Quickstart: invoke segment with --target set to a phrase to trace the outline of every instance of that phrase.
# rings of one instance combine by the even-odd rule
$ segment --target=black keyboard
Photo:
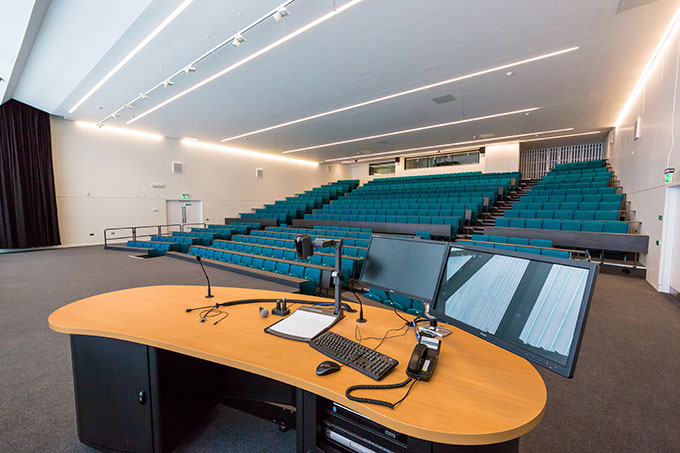
[[[390,373],[399,363],[397,360],[376,351],[330,331],[329,330],[309,341],[310,346],[323,354],[368,376],[376,380],[380,380]]]

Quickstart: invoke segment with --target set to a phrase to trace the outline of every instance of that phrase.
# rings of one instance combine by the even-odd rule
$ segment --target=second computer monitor
[[[370,286],[427,302],[431,302],[435,294],[449,248],[447,243],[443,242],[420,240],[396,236],[388,236],[372,235],[367,254],[360,278],[361,283]]]

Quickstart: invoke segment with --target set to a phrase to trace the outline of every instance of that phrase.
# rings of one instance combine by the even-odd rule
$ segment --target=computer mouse
[[[317,366],[316,370],[316,374],[320,376],[331,374],[339,370],[340,370],[341,366],[337,363],[332,361],[324,361]]]

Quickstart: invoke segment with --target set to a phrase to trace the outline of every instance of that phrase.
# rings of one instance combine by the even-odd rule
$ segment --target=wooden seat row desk
[[[48,320],[51,329],[71,336],[78,432],[81,442],[104,451],[168,451],[175,447],[200,419],[226,397],[293,406],[298,451],[333,450],[320,429],[321,407],[333,401],[364,416],[393,433],[402,434],[408,451],[459,451],[460,446],[486,445],[489,450],[517,450],[520,437],[535,427],[543,416],[547,392],[541,376],[528,361],[456,328],[443,341],[437,368],[430,382],[417,382],[408,397],[394,409],[350,401],[344,396],[347,386],[377,382],[346,366],[332,375],[316,376],[315,368],[328,358],[305,344],[266,334],[263,329],[281,318],[277,317],[261,318],[258,307],[272,308],[274,303],[250,304],[227,307],[228,317],[214,326],[211,318],[201,324],[197,312],[187,313],[186,308],[239,299],[275,299],[283,296],[327,303],[328,299],[269,291],[221,287],[213,288],[214,299],[205,299],[206,289],[198,286],[151,286],[115,291],[76,301],[53,312]],[[357,324],[365,345],[372,348],[379,343],[367,337],[382,338],[388,328],[400,328],[405,324],[391,311],[366,305],[364,310],[368,323],[356,324],[357,313],[349,313],[331,330],[353,340]],[[412,329],[402,336],[385,340],[378,350],[400,361],[396,369],[380,383],[386,384],[404,381],[406,365],[416,342]],[[357,396],[396,401],[406,392],[402,389],[357,392]]]

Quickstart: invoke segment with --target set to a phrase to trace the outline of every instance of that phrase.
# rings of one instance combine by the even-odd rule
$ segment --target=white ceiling
[[[171,137],[194,137],[213,142],[228,137],[424,85],[577,45],[580,50],[513,68],[512,78],[501,71],[229,142],[233,146],[276,153],[292,149],[532,107],[541,107],[530,116],[516,115],[296,153],[287,156],[321,161],[344,156],[472,140],[473,136],[490,133],[501,136],[572,127],[578,132],[611,127],[663,32],[680,3],[676,0],[627,0],[626,6],[643,5],[617,13],[619,0],[517,0],[502,2],[495,0],[366,0],[268,53],[135,122],[133,128],[158,132]],[[19,100],[68,119],[97,122],[279,4],[282,0],[196,0],[72,115],[66,112],[179,4],[180,0],[119,0],[115,2],[92,2],[88,0],[52,0],[13,96]],[[247,40],[239,49],[228,45],[195,66],[198,72],[179,76],[172,87],[154,92],[150,100],[142,100],[107,125],[125,126],[127,120],[326,13],[348,0],[297,0],[288,8],[292,14],[279,23],[269,19],[245,34]],[[451,93],[457,100],[437,105],[430,99]]]

